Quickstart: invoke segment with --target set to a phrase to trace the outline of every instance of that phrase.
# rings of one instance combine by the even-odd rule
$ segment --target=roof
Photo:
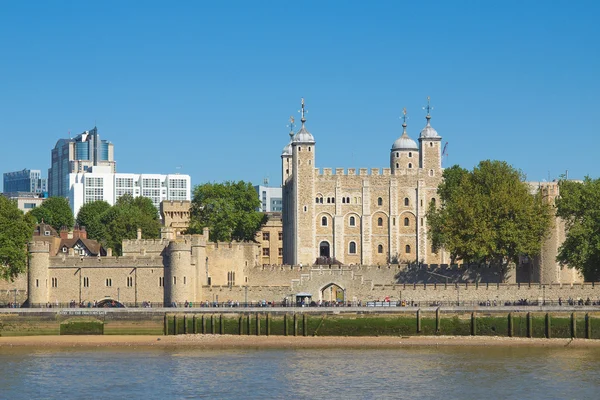
[[[61,239],[59,247],[61,249],[65,247],[68,249],[74,248],[79,242],[81,246],[85,247],[92,256],[103,255],[104,251],[100,243],[96,241],[91,239],[77,238],[72,239]]]

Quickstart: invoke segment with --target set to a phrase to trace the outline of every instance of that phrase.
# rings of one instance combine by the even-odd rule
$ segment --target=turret
[[[30,307],[37,307],[48,304],[49,299],[49,291],[48,287],[49,273],[49,243],[41,241],[33,241],[28,244],[29,259],[28,274],[28,302]]]
[[[419,149],[415,141],[408,136],[406,128],[407,112],[405,107],[403,110],[403,133],[392,145],[390,156],[390,167],[393,175],[399,170],[418,168],[417,161],[418,160],[417,156]]]
[[[290,139],[287,145],[283,149],[281,157],[282,159],[282,187],[293,173],[292,150],[292,143],[294,134],[293,130],[294,126],[294,120],[293,116],[290,116],[290,130],[289,135]]]
[[[441,169],[441,138],[435,129],[430,124],[431,117],[430,112],[434,108],[430,106],[430,97],[427,98],[428,103],[426,107],[427,113],[426,118],[427,122],[420,134],[419,140],[420,146],[420,167],[426,170],[432,170],[437,171]]]
[[[195,269],[192,265],[192,254],[191,243],[186,240],[178,240],[176,241],[171,241],[168,246],[164,272],[165,282],[165,291],[164,295],[165,301],[165,305],[170,306],[175,302],[179,306],[187,301],[189,302],[196,301],[196,282]]]

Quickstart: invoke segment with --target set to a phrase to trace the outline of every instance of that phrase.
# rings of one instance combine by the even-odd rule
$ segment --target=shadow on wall
[[[445,264],[441,265],[414,264],[408,266],[403,270],[394,275],[396,283],[405,284],[444,283],[501,283],[506,282],[509,275],[498,268],[481,265],[461,266],[455,265],[449,266]]]

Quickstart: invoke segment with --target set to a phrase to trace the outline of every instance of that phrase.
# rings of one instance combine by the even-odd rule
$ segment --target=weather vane
[[[305,114],[306,113],[309,111],[305,110],[304,98],[301,98],[301,110],[298,111],[301,113],[301,122],[303,125],[306,121]]]
[[[400,118],[403,120],[403,124],[401,125],[406,126],[406,122],[408,118],[407,115],[407,111],[405,107],[403,109],[403,116]]]
[[[430,105],[430,98],[428,95],[427,100],[427,106],[423,107],[423,109],[427,111],[427,114],[426,118],[428,119],[432,118],[430,116],[430,110],[431,112],[434,108]]]
[[[294,121],[295,123],[295,120],[293,116],[290,116],[289,121],[290,122],[288,126],[290,128],[290,132],[289,133],[290,137],[294,135],[293,131],[295,126]]]

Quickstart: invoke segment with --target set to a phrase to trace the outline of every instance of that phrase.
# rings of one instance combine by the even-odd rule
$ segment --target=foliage
[[[194,189],[188,233],[201,233],[204,227],[210,228],[210,241],[254,241],[255,234],[266,220],[266,215],[255,210],[260,206],[260,201],[256,192],[251,184],[243,181],[235,182],[228,181],[224,183],[208,183],[196,186]]]
[[[485,160],[481,162],[471,172],[455,166],[444,171],[444,181],[438,189],[442,207],[436,208],[432,203],[427,215],[430,226],[433,245],[435,249],[445,248],[453,259],[459,259],[468,263],[483,263],[506,268],[509,262],[517,263],[520,255],[534,256],[540,253],[542,242],[549,229],[552,217],[549,204],[543,202],[540,193],[531,194],[523,175],[505,162]]]
[[[557,215],[565,220],[567,231],[566,239],[560,247],[557,259],[560,263],[577,269],[582,272],[586,281],[598,281],[600,277],[600,179],[593,180],[586,176],[583,182],[560,180],[559,185],[559,191],[560,195],[556,201]]]
[[[59,232],[62,227],[72,228],[74,224],[74,220],[73,213],[66,198],[58,197],[50,197],[43,202],[40,206],[35,208],[28,213],[35,218],[38,224],[39,223],[43,222],[50,225]]]
[[[85,227],[87,232],[88,237],[100,241],[106,237],[105,226],[100,221],[101,216],[111,208],[110,204],[107,202],[102,200],[98,200],[83,205],[79,210],[76,220],[77,225],[81,227]]]
[[[122,254],[122,239],[135,239],[137,235],[137,229],[141,227],[142,233],[142,238],[147,239],[158,238],[160,234],[160,222],[158,218],[158,211],[149,198],[141,197],[133,198],[131,195],[127,194],[120,197],[114,206],[104,212],[100,217],[99,221],[104,227],[104,237],[96,240],[101,240],[105,247],[111,248],[115,250],[116,254]]]
[[[35,221],[30,217],[26,216],[18,208],[16,203],[0,195],[0,279],[11,279],[26,270],[28,256],[27,249],[27,244],[31,237],[35,226]]]

